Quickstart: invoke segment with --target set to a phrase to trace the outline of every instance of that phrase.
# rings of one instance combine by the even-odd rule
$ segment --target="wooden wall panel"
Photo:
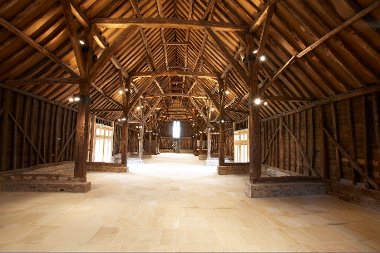
[[[11,90],[0,88],[0,130],[2,134],[2,139],[8,139],[0,142],[1,166],[0,171],[23,168],[33,166],[39,164],[52,162],[69,161],[74,160],[73,154],[74,136],[73,132],[75,128],[76,113],[73,109],[49,102],[45,99]],[[7,113],[2,109],[9,100],[9,108]],[[6,93],[7,98],[4,97]]]
[[[314,168],[317,173],[326,179],[349,181],[353,184],[358,183],[365,183],[368,188],[375,188],[368,181],[372,179],[380,185],[380,144],[379,109],[380,93],[373,93],[311,108],[291,114],[263,121],[261,126],[262,132],[263,163],[271,166],[278,167],[308,175],[315,175],[311,172]],[[366,176],[360,175],[355,167],[355,161]],[[278,127],[280,134],[272,139]]]

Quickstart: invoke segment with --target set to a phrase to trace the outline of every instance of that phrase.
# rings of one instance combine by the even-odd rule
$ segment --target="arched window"
[[[173,138],[180,138],[180,122],[178,121],[173,121]]]

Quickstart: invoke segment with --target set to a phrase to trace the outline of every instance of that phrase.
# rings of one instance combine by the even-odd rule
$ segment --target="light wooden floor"
[[[217,176],[215,167],[207,167],[195,157],[185,154],[163,154],[149,160],[143,165],[131,165],[129,174],[91,173],[87,175],[92,184],[92,190],[85,194],[57,193],[0,193],[0,251],[162,251],[368,251],[380,251],[380,213],[347,203],[330,196],[316,196],[262,199],[248,199],[244,194],[245,176]]]

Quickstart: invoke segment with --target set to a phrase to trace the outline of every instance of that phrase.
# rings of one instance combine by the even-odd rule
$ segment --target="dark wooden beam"
[[[165,42],[167,43],[163,43],[162,45],[167,46],[188,46],[192,45],[188,42]]]
[[[20,38],[29,45],[53,61],[58,64],[66,71],[71,75],[74,77],[79,77],[78,73],[74,72],[71,67],[65,63],[54,54],[44,47],[39,44],[21,31],[12,25],[4,19],[0,17],[0,25],[1,25],[8,30]]]
[[[216,78],[217,76],[216,74],[212,73],[193,72],[185,71],[178,71],[172,70],[170,71],[160,71],[140,72],[131,72],[130,75],[132,77],[149,77],[168,76],[193,76],[201,78]]]
[[[94,18],[90,20],[95,24],[103,27],[112,28],[126,28],[135,25],[140,27],[161,29],[162,28],[169,29],[167,28],[176,29],[192,29],[197,30],[207,28],[211,28],[216,31],[225,31],[229,32],[240,31],[246,31],[248,27],[244,25],[239,25],[231,23],[213,22],[207,21],[185,20],[174,18]]]
[[[230,54],[228,49],[227,48],[221,40],[214,32],[212,29],[208,28],[206,28],[207,32],[212,38],[216,44],[220,51],[225,57],[226,59],[233,67],[237,72],[243,79],[245,81],[249,80],[246,72],[244,69],[234,57],[234,56]]]
[[[380,1],[375,1],[375,2],[363,10],[357,13],[353,16],[320,38],[313,43],[297,54],[291,57],[277,72],[273,77],[271,81],[266,84],[265,86],[261,85],[262,87],[260,91],[263,94],[267,88],[268,88],[275,83],[274,82],[278,77],[281,74],[297,59],[299,59],[309,53],[322,44],[327,40],[347,27],[358,20],[366,15],[380,6]]]
[[[80,79],[78,78],[41,78],[39,79],[35,79],[15,80],[9,80],[5,81],[5,84],[8,85],[37,85],[56,84],[63,84],[61,85],[70,84],[79,84]]]
[[[266,19],[268,14],[268,10],[270,6],[275,4],[280,1],[278,0],[271,0],[267,2],[262,9],[257,15],[257,16],[253,22],[249,29],[249,32],[252,33],[256,32],[257,29],[263,24]]]
[[[145,80],[141,86],[141,87],[138,93],[136,93],[132,100],[129,104],[127,110],[129,112],[137,102],[140,98],[141,95],[149,88],[153,81],[155,77],[153,76],[152,76]]]
[[[106,48],[98,59],[92,67],[89,75],[91,80],[95,79],[98,73],[102,70],[104,65],[120,47],[126,43],[131,37],[133,37],[137,30],[137,26],[129,26],[126,30],[121,33],[115,40],[110,47]]]
[[[270,5],[266,11],[267,13],[261,34],[257,50],[256,57],[253,57],[253,37],[250,33],[246,35],[246,56],[248,63],[248,78],[247,82],[249,89],[249,103],[248,101],[249,109],[249,139],[252,144],[249,151],[250,175],[250,182],[254,182],[261,178],[261,131],[260,127],[261,123],[260,106],[256,106],[253,102],[255,98],[259,96],[259,71],[261,66],[260,63],[260,57],[264,52],[268,36],[269,28],[272,16],[276,5]]]
[[[297,102],[307,102],[314,101],[314,99],[310,98],[297,97],[283,96],[264,96],[264,100],[276,101],[280,101]]]
[[[376,83],[376,84],[369,85],[365,87],[360,88],[344,93],[332,96],[319,100],[310,103],[306,105],[290,111],[278,114],[272,117],[269,117],[262,120],[266,121],[281,117],[302,111],[308,109],[319,106],[327,104],[344,100],[372,93],[380,92],[380,83]]]
[[[81,77],[85,77],[87,74],[86,75],[85,60],[83,54],[82,49],[80,45],[76,27],[75,28],[74,18],[72,14],[70,0],[60,0],[62,7],[66,23],[67,28],[70,38],[71,42],[75,55],[78,67]]]

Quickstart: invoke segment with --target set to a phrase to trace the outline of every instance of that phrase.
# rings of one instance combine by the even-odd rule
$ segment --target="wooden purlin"
[[[60,59],[54,54],[42,46],[18,29],[1,17],[0,18],[0,25],[1,25],[20,38],[28,44],[34,48],[53,61],[60,65],[63,69],[69,73],[74,77],[79,77],[79,76],[76,72],[72,70],[70,66],[69,66]]]

